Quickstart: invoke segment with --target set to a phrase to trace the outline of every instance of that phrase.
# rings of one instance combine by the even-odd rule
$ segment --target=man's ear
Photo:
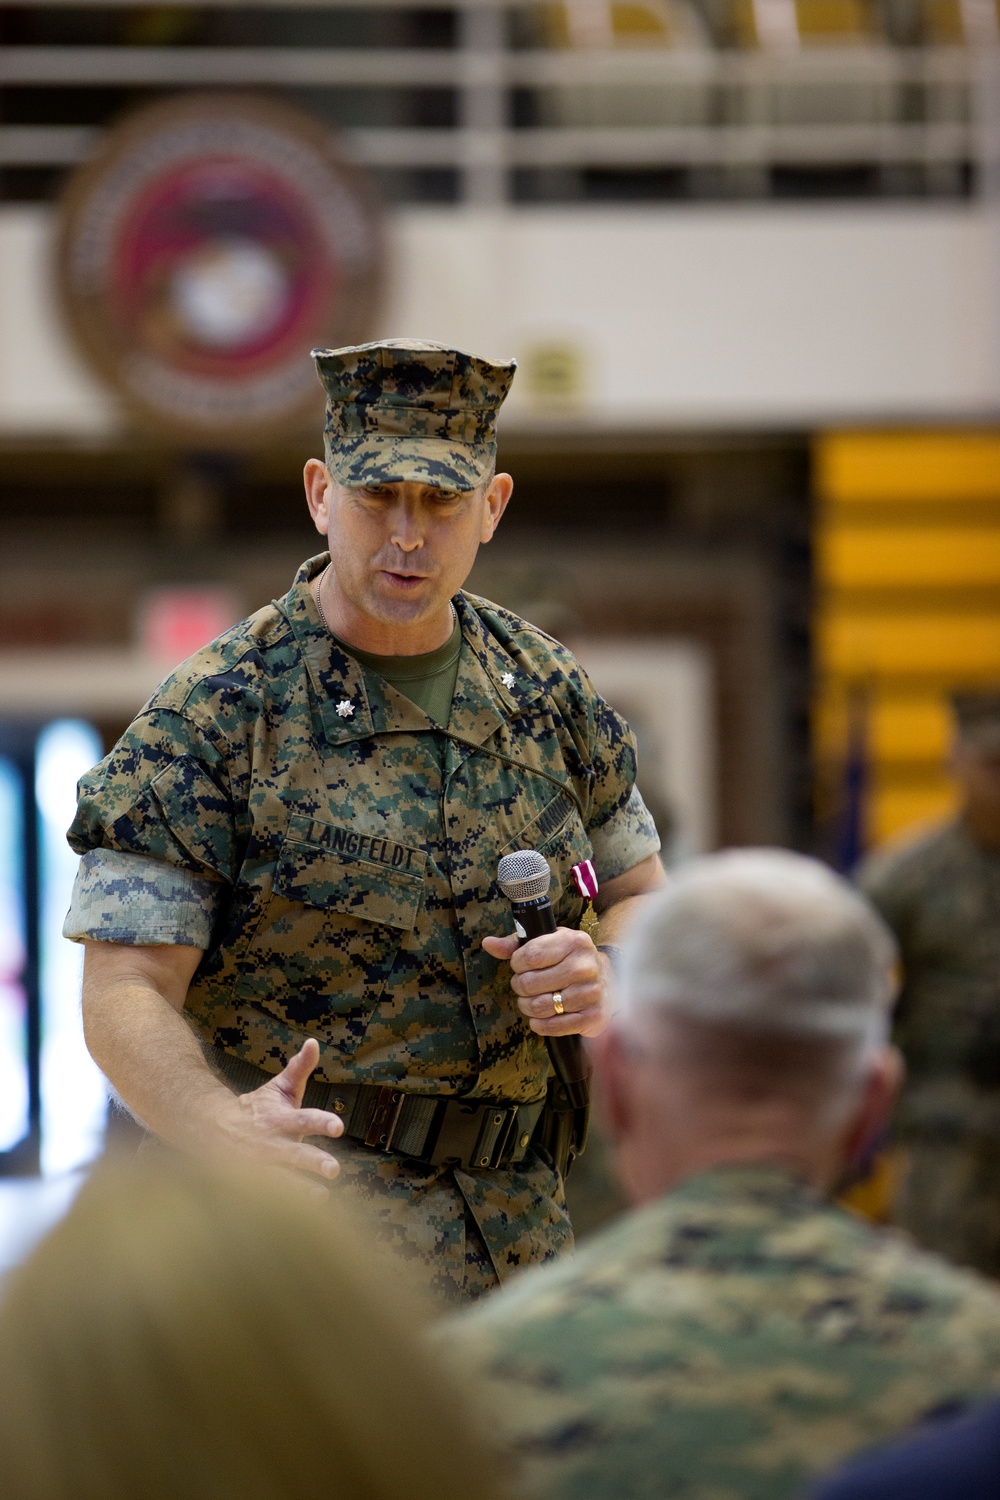
[[[858,1162],[884,1134],[899,1096],[905,1076],[905,1065],[902,1055],[895,1046],[885,1045],[871,1059],[861,1098],[846,1132],[843,1147],[844,1161]]]
[[[326,465],[318,459],[312,458],[306,462],[303,476],[308,508],[317,531],[325,537],[329,530],[332,481]]]
[[[612,1143],[617,1144],[628,1132],[632,1119],[629,1084],[629,1059],[626,1041],[613,1023],[602,1033],[588,1041],[587,1046],[593,1061],[596,1090],[599,1100],[601,1118]]]
[[[499,473],[494,476],[486,492],[480,541],[484,544],[490,541],[509,502],[513,491],[513,479],[508,473]]]

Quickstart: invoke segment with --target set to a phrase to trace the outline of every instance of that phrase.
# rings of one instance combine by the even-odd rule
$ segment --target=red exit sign
[[[238,622],[242,614],[236,594],[226,586],[206,585],[168,587],[152,590],[146,595],[139,617],[139,640],[143,654],[172,666],[184,660]]]

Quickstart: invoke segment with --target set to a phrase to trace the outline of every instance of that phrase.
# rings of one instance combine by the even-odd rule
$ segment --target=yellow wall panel
[[[957,809],[957,800],[954,788],[947,780],[922,785],[879,788],[872,796],[868,812],[869,844],[873,847],[910,830],[917,832],[920,826],[952,815]]]
[[[869,722],[869,753],[875,761],[897,761],[916,760],[944,762],[949,752],[952,735],[952,719],[947,699],[943,695],[937,698],[915,699],[892,697],[879,698],[873,705]]]
[[[941,675],[962,682],[1000,678],[1000,614],[893,614],[829,613],[820,615],[813,630],[820,671],[863,681],[871,676],[896,674]]]
[[[819,688],[812,721],[817,773],[817,807],[842,790],[852,695],[860,687],[867,693],[867,752],[872,771],[866,810],[869,843],[877,844],[954,813],[958,796],[946,769],[952,729],[948,697],[954,687],[1000,682],[1000,430],[831,433],[817,439],[813,453],[817,506],[814,540],[818,594],[814,636]],[[968,510],[952,520],[946,507],[971,501],[992,504],[973,524]],[[905,502],[933,502],[934,512],[901,509]],[[892,521],[884,505],[899,501],[898,521]],[[869,521],[863,506],[883,506]]]
[[[942,764],[949,753],[952,731],[951,716],[947,695],[875,694],[871,700],[867,711],[866,734],[867,753],[873,762],[924,762]],[[846,753],[848,726],[847,698],[845,694],[828,691],[817,703],[813,718],[813,739],[818,756],[827,761],[842,761]]]
[[[822,497],[845,502],[1000,499],[1000,434],[960,432],[915,432],[911,433],[834,433],[821,435],[816,442],[814,456],[816,492]]]
[[[797,15],[799,34],[804,38],[844,39],[870,35],[875,31],[874,19],[871,9],[863,0],[797,0]]]
[[[859,588],[977,586],[1000,585],[1000,527],[943,527],[841,526],[834,524],[823,529],[816,540],[815,554],[818,583],[835,588]]]

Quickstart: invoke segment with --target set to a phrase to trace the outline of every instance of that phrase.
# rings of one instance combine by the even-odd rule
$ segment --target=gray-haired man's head
[[[817,861],[782,850],[734,850],[691,862],[648,906],[629,937],[621,993],[623,1020],[640,1031],[662,1014],[792,1037],[871,1044],[884,1040],[894,991],[893,969],[896,952],[893,936],[872,908],[847,883]]]
[[[818,862],[783,850],[738,850],[706,857],[681,869],[663,891],[651,897],[625,940],[625,959],[614,1026],[594,1044],[610,1128],[618,1144],[621,1175],[631,1197],[642,1202],[692,1172],[731,1162],[783,1162],[823,1187],[837,1180],[885,1123],[901,1078],[899,1058],[887,1044],[896,952],[893,938],[876,913],[849,885]]]

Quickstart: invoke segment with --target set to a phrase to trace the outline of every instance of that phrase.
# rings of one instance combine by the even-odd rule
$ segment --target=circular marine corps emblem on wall
[[[383,245],[375,197],[363,174],[340,158],[324,125],[297,111],[249,96],[193,95],[142,109],[112,131],[99,155],[73,176],[63,201],[59,250],[59,279],[69,321],[87,357],[142,424],[185,443],[248,445],[299,429],[322,412],[322,394],[308,353],[313,345],[350,345],[370,336],[383,274]]]

